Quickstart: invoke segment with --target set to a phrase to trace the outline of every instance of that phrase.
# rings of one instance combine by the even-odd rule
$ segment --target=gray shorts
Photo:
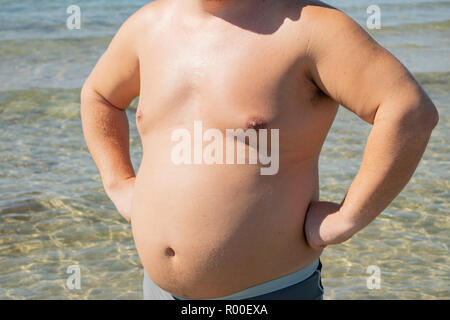
[[[314,264],[300,270],[292,274],[273,280],[264,283],[225,297],[212,300],[322,300],[324,291],[321,280],[321,275],[322,265],[319,259]],[[143,290],[144,294],[144,300],[189,300],[189,299],[177,297],[166,291],[161,288],[153,282],[144,270]],[[303,280],[283,287],[283,288],[270,291],[270,288],[289,283],[285,281],[291,281],[299,276],[304,276],[306,271],[309,275]],[[257,294],[259,293],[263,292],[263,294]]]

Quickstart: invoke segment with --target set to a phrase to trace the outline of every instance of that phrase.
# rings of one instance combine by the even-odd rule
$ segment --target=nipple
[[[247,129],[252,129],[257,130],[267,128],[267,121],[266,121],[262,118],[257,117],[253,117],[248,120],[246,125]]]
[[[136,113],[136,120],[138,121],[142,120],[143,116],[143,112],[141,110],[137,110]]]

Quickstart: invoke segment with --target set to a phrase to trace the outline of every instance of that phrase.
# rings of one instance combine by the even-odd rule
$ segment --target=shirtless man
[[[327,245],[342,243],[366,226],[387,207],[407,183],[421,159],[432,131],[438,120],[438,114],[431,100],[401,63],[377,43],[347,15],[320,2],[289,0],[158,0],[143,7],[124,23],[83,86],[81,108],[83,128],[88,147],[99,170],[106,193],[119,211],[131,224],[138,254],[145,270],[144,295],[146,299],[321,299],[323,291],[320,281],[320,255]],[[261,175],[260,164],[233,165],[177,164],[171,162],[172,132],[180,127],[193,131],[194,121],[202,121],[204,129],[279,129],[279,171],[273,175]],[[366,147],[361,167],[341,204],[319,201],[318,162],[320,151],[338,109],[342,105],[373,126]],[[129,156],[129,128],[125,110],[136,96],[140,97],[136,115],[137,126],[143,146],[143,157],[136,177]]]

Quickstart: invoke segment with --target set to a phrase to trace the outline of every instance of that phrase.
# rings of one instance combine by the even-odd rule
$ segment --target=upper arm
[[[135,20],[137,19],[136,14],[128,19],[120,28],[114,37],[106,50],[99,60],[86,81],[83,88],[82,97],[93,93],[100,96],[114,106],[123,110],[127,108],[133,99],[139,95],[140,87],[139,59],[137,52],[137,47],[139,32],[138,24]]]
[[[426,95],[406,68],[390,53],[370,37],[358,24],[345,14],[333,8],[314,7],[310,10],[311,30],[308,51],[312,59],[311,76],[318,87],[330,97],[369,123],[373,123],[378,109],[386,101],[395,102],[403,102],[396,105],[400,108],[413,105],[404,102],[414,99],[419,100],[427,99]]]

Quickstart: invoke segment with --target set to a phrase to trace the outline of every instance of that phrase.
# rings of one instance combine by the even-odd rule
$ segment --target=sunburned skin
[[[142,8],[123,25],[85,84],[83,96],[84,105],[97,105],[98,123],[115,123],[117,128],[92,124],[86,115],[84,126],[88,141],[95,141],[94,133],[108,128],[109,144],[88,142],[107,187],[109,180],[119,180],[135,176],[128,155],[126,116],[122,115],[132,99],[140,95],[136,121],[143,148],[143,156],[136,176],[132,194],[117,188],[105,188],[110,196],[125,203],[131,198],[130,216],[136,248],[143,266],[152,280],[163,289],[180,297],[202,299],[221,297],[296,271],[314,262],[321,255],[324,244],[311,246],[307,239],[330,239],[327,244],[341,242],[366,225],[393,199],[410,177],[426,143],[428,131],[410,153],[400,144],[387,150],[388,144],[374,141],[407,141],[385,121],[379,124],[368,144],[367,160],[343,204],[348,210],[336,222],[306,234],[304,230],[307,211],[319,197],[318,161],[322,146],[341,104],[369,123],[377,119],[400,119],[399,114],[411,106],[405,97],[416,97],[425,102],[417,85],[400,63],[376,44],[347,16],[319,2],[307,1],[197,1],[159,0]],[[173,131],[184,127],[193,137],[195,121],[201,121],[204,129],[218,129],[225,137],[227,129],[279,130],[279,169],[275,175],[261,175],[261,164],[176,164],[170,159],[174,143],[171,139]],[[398,155],[397,148],[406,156],[397,169],[384,154]],[[232,142],[250,149],[245,141],[227,137]],[[396,178],[391,181],[385,180],[392,175],[385,167],[396,171]],[[310,218],[324,219],[324,209]],[[337,206],[323,205],[334,210]],[[373,192],[384,189],[385,194]],[[366,214],[357,219],[352,216]],[[385,100],[387,95],[393,102]]]

